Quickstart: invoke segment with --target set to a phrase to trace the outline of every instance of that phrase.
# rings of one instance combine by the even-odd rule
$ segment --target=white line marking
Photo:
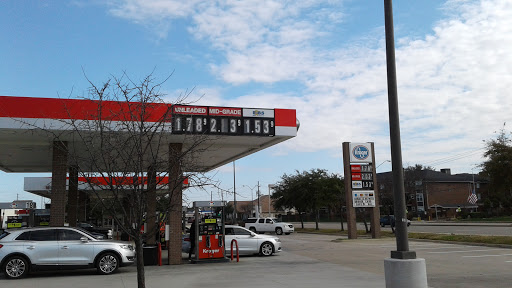
[[[483,255],[467,256],[462,256],[464,259],[464,257],[467,258],[476,258],[487,257],[491,257],[508,256],[512,256],[512,254],[497,254],[495,255]],[[507,262],[509,262],[508,260]],[[512,262],[511,260],[510,262]]]
[[[501,249],[487,249],[483,250],[468,250],[450,251],[444,251],[432,252],[428,252],[426,253],[435,254],[441,254],[458,253],[464,253],[481,252],[492,251],[499,250],[503,250]]]

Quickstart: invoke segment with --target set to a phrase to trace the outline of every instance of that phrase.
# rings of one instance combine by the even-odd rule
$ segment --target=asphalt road
[[[410,250],[417,252],[417,257],[426,259],[428,286],[438,288],[470,287],[475,288],[493,288],[512,287],[512,249],[427,242],[409,241]],[[345,238],[337,241],[340,237],[333,236],[298,233],[280,237],[287,252],[326,262],[361,271],[384,275],[384,259],[390,257],[390,251],[396,249],[395,239],[365,239],[349,240]]]
[[[507,236],[512,236],[512,223],[458,223],[458,222],[412,221],[412,223],[408,228],[408,232],[418,232],[454,234],[469,235],[484,235]],[[323,222],[318,224],[320,228],[337,229],[341,229],[341,223]],[[315,228],[315,223],[313,222],[305,222],[305,228]],[[363,223],[357,223],[358,230],[365,230]],[[384,230],[391,231],[391,227],[387,226],[380,229]],[[293,223],[295,227],[300,228],[302,224],[298,223]],[[347,229],[346,222],[344,224],[345,229]]]
[[[396,247],[395,239],[391,238],[349,240],[345,237],[300,233],[280,236],[283,246],[283,252],[270,257],[242,257],[239,262],[216,264],[211,263],[155,266],[146,266],[147,288],[172,287],[220,287],[224,288],[249,287],[302,288],[300,287],[350,288],[385,287],[384,270],[384,261]],[[512,249],[428,242],[409,241],[410,250],[415,251],[418,257],[426,260],[428,286],[432,288],[453,288],[457,287],[488,288],[512,287]],[[25,279],[11,281],[0,275],[0,287],[76,288],[101,287],[123,288],[136,286],[136,266],[121,268],[117,274],[106,276],[97,275],[94,269],[74,271],[48,272],[39,272]]]

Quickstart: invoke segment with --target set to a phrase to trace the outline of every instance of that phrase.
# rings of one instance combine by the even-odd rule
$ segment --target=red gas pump
[[[190,229],[196,229],[196,237],[195,258],[193,262],[218,261],[229,261],[229,259],[225,257],[225,247],[224,242],[225,229],[224,222],[224,213],[225,201],[195,201],[193,205],[195,212],[196,226]]]

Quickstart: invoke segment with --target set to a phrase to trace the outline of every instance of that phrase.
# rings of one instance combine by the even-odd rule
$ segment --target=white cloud
[[[167,35],[171,26],[172,19],[185,18],[192,14],[196,5],[203,1],[199,0],[188,0],[184,1],[180,0],[153,0],[149,1],[143,0],[108,0],[109,11],[112,15],[132,21],[150,28],[154,34],[161,38],[165,38]]]
[[[190,2],[181,9],[183,13],[173,11],[182,2],[170,1],[168,6],[162,1],[128,1],[113,11],[116,15],[138,21],[146,21],[152,15],[161,20],[187,16],[194,20],[188,31],[200,41],[206,41],[226,58],[212,60],[209,67],[227,84],[261,83],[277,85],[281,82],[288,81],[307,90],[283,94],[262,92],[224,101],[228,105],[279,107],[296,108],[301,125],[298,137],[281,146],[301,151],[338,150],[342,141],[377,141],[386,155],[389,146],[385,52],[383,27],[373,27],[382,32],[376,39],[374,30],[370,30],[355,43],[346,43],[342,46],[329,41],[335,25],[341,25],[344,15],[340,1],[227,1]],[[496,0],[466,1],[450,0],[442,7],[446,17],[433,24],[433,32],[420,39],[396,39],[397,70],[404,163],[421,163],[440,156],[460,153],[463,149],[472,150],[482,147],[482,139],[488,139],[503,122],[511,122],[512,100],[509,87],[512,82],[512,55],[509,51],[512,46],[512,2]],[[459,161],[461,166],[477,162],[478,154]],[[223,102],[217,93],[214,101]]]

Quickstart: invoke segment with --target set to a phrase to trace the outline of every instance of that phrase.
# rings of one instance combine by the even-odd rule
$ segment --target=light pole
[[[269,198],[268,196],[268,217],[271,217],[270,211],[271,213],[270,207],[271,209],[271,193],[270,193],[273,188],[277,186],[273,184],[268,184],[269,193],[268,194]]]
[[[253,190],[257,187],[259,186],[257,185],[256,185],[253,187],[252,188],[246,185],[243,185],[243,187],[246,187],[250,189],[251,193],[251,216],[249,217],[253,217],[252,214],[254,209],[253,205],[254,206]]]
[[[386,287],[408,287],[427,288],[427,281],[425,260],[416,258],[416,253],[409,250],[406,213],[404,181],[401,146],[398,101],[394,36],[392,0],[384,0],[385,31],[386,43],[386,55],[388,99],[390,138],[393,184],[396,238],[397,250],[391,252],[391,258],[385,260],[385,271]]]

